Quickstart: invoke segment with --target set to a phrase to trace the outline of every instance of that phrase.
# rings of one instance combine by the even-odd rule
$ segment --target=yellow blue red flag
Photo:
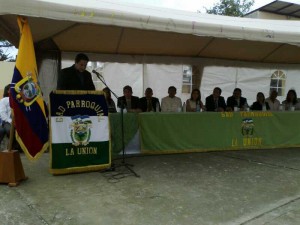
[[[48,136],[47,109],[44,103],[41,90],[37,79],[38,77],[37,67],[33,41],[30,28],[27,19],[18,16],[18,23],[20,30],[20,38],[19,49],[10,90],[10,103],[13,113],[15,122],[16,138],[23,150],[29,159],[37,159],[48,146]]]

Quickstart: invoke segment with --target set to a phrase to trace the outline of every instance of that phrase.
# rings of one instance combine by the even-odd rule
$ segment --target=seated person
[[[227,111],[233,111],[234,109],[234,107],[236,107],[241,110],[243,110],[248,107],[247,100],[246,98],[242,97],[241,96],[242,92],[240,88],[235,88],[233,92],[233,95],[227,98]]]
[[[201,94],[199,89],[193,89],[191,95],[190,100],[189,98],[186,102],[186,111],[189,112],[196,112],[198,109],[200,112],[200,109],[204,110],[204,106],[201,100]],[[199,107],[197,110],[197,106]]]
[[[123,92],[124,96],[118,98],[117,105],[120,108],[128,110],[126,111],[129,112],[141,112],[140,106],[140,102],[138,97],[134,96],[132,96],[132,90],[131,86],[127,85],[123,88]]]
[[[270,91],[270,93],[269,97],[265,100],[269,105],[271,111],[277,111],[279,110],[280,104],[279,100],[276,99],[278,94],[279,93],[275,90],[271,90],[273,91]]]
[[[293,109],[299,110],[300,108],[300,103],[298,101],[296,91],[292,89],[290,89],[287,94],[286,99],[281,103],[285,106],[285,110],[291,110],[293,106],[295,108]]]
[[[111,97],[111,92],[109,88],[107,87],[103,89],[104,94],[105,92],[106,103],[107,101],[108,111],[109,113],[113,113],[117,112],[116,109],[115,103]]]
[[[12,121],[11,116],[11,110],[9,102],[9,91],[10,85],[6,85],[4,89],[3,97],[0,101],[0,118],[1,122],[0,127],[0,144],[5,136],[7,136],[9,139],[10,134],[10,130]]]
[[[175,96],[176,94],[176,88],[174,86],[170,86],[168,89],[168,93],[169,95],[163,98],[162,97],[161,110],[163,112],[178,112],[180,108],[180,112],[182,107],[182,102],[180,98]]]
[[[225,111],[226,107],[225,99],[221,95],[222,90],[218,87],[215,87],[212,94],[206,98],[205,104],[206,110],[206,111],[217,112],[221,112]]]
[[[257,111],[261,111],[270,110],[269,104],[266,102],[265,101],[265,97],[263,93],[262,92],[258,92],[257,95],[256,100],[250,108],[252,110]]]
[[[152,97],[153,95],[153,91],[149,86],[145,91],[145,97],[140,98],[140,104],[142,112],[149,112],[153,111],[156,112],[157,110],[160,111],[160,104],[158,98]]]

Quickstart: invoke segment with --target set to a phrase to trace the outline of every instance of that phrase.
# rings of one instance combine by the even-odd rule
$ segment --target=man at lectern
[[[95,90],[95,86],[92,80],[92,78],[91,73],[86,70],[86,67],[89,60],[88,56],[82,53],[78,53],[75,59],[75,64],[74,64],[70,67],[61,70],[61,71],[58,77],[57,84],[57,90]]]

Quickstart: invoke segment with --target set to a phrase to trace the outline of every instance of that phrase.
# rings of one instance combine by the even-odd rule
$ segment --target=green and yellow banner
[[[258,149],[296,147],[300,147],[300,134],[299,129],[300,125],[299,116],[299,112],[235,112],[213,113],[206,112],[200,113],[141,113],[139,116],[141,139],[141,153],[154,154],[212,151],[223,150]]]

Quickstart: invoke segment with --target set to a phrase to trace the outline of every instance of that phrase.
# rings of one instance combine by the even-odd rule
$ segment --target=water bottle
[[[262,111],[267,111],[266,106],[266,104],[263,104],[262,109]]]
[[[159,109],[159,103],[157,101],[156,106],[156,112],[157,112],[161,111]]]
[[[182,108],[182,112],[186,112],[186,103],[184,101]]]
[[[200,112],[200,106],[199,102],[197,102],[196,107],[196,112]]]
[[[250,111],[249,105],[246,103],[248,102],[246,102],[243,107],[243,110],[246,111]]]

